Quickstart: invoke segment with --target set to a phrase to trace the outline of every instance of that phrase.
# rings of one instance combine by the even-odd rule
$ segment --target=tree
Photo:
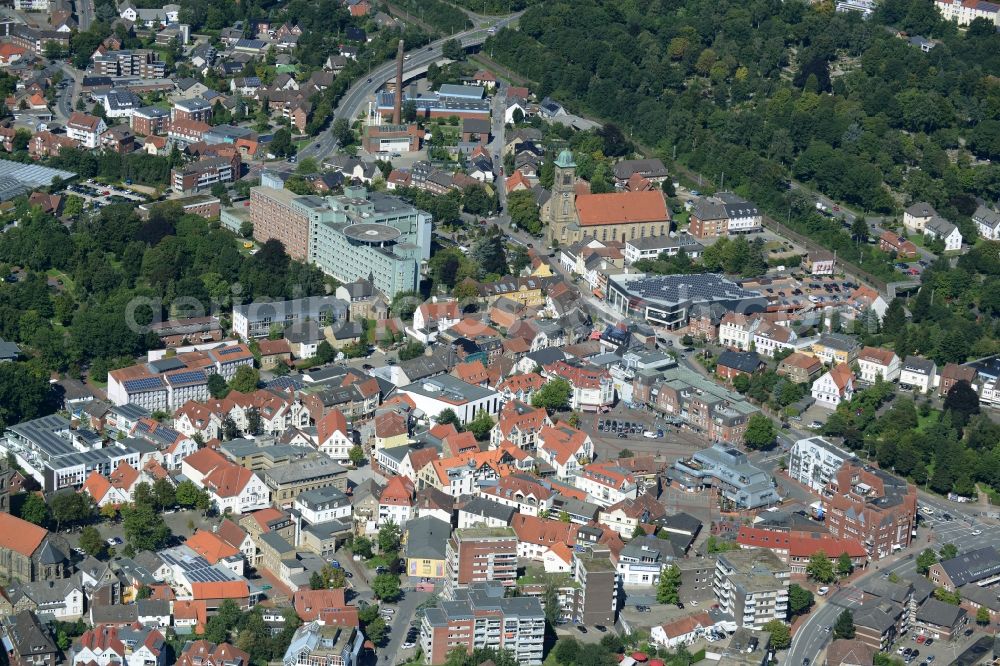
[[[28,522],[41,526],[48,522],[49,518],[49,508],[42,497],[38,494],[33,492],[28,494],[21,507],[20,514],[20,518]]]
[[[365,634],[375,645],[379,645],[384,639],[387,632],[387,626],[385,621],[381,617],[377,617],[365,626]]]
[[[447,59],[460,61],[465,59],[466,55],[465,51],[462,47],[461,43],[456,39],[452,38],[445,41],[442,45],[442,56]]]
[[[848,609],[844,609],[838,617],[834,625],[833,632],[834,638],[843,639],[853,639],[855,635],[855,626],[853,620],[853,613]]]
[[[291,132],[286,128],[281,128],[274,132],[273,138],[268,148],[269,152],[278,157],[288,157],[294,155],[296,151],[296,146],[291,140]]]
[[[945,543],[939,551],[940,559],[942,561],[953,559],[958,556],[958,548],[952,543]]]
[[[372,582],[371,587],[373,592],[378,599],[385,601],[392,601],[399,597],[401,591],[399,577],[390,573],[378,574]]]
[[[241,393],[251,393],[256,391],[259,380],[259,370],[247,365],[239,367],[230,382],[230,388]]]
[[[927,574],[931,565],[935,564],[938,560],[936,553],[932,549],[927,548],[916,557],[916,569],[919,574],[923,575]]]
[[[789,586],[788,599],[789,597],[789,613],[793,617],[807,613],[810,609],[814,602],[814,598],[812,592],[794,583]]]
[[[366,559],[371,558],[373,554],[373,545],[371,539],[365,536],[356,536],[351,545],[351,550],[356,554]]]
[[[509,194],[507,198],[507,212],[510,216],[513,224],[532,235],[540,235],[542,228],[542,223],[539,216],[539,212],[534,193],[529,190],[519,190]]]
[[[810,558],[806,568],[806,572],[808,577],[820,583],[830,583],[835,579],[835,575],[833,566],[828,556],[821,550],[813,554]]]
[[[489,438],[490,432],[494,425],[494,420],[487,411],[483,410],[467,425],[467,430],[473,433],[473,434],[478,441],[483,441]]]
[[[863,217],[857,217],[852,224],[851,229],[851,234],[854,239],[862,243],[867,241],[869,234],[869,228],[867,223]]]
[[[657,602],[663,604],[676,604],[680,602],[681,570],[675,565],[671,565],[661,572],[656,594]]]
[[[532,395],[532,406],[540,408],[544,408],[551,413],[555,411],[569,409],[569,400],[572,393],[572,388],[567,381],[561,378],[557,378],[548,382]]]
[[[200,495],[203,491],[197,487],[191,480],[186,480],[179,483],[175,491],[175,501],[184,508],[193,508],[197,505]]]
[[[316,353],[314,357],[317,364],[322,365],[333,361],[336,357],[336,352],[327,340],[322,340],[317,346]]]
[[[780,620],[775,619],[769,621],[763,625],[762,629],[770,634],[770,647],[780,651],[786,649],[790,646],[791,640],[790,629],[785,623]]]
[[[216,373],[209,374],[207,385],[210,394],[213,398],[220,399],[226,397],[230,391],[230,389],[226,383],[225,379],[220,375]]]
[[[401,540],[401,532],[399,526],[390,519],[383,524],[378,533],[378,544],[380,553],[394,553],[398,552]]]
[[[774,445],[776,433],[773,421],[762,413],[758,412],[750,416],[744,436],[744,444],[749,448],[755,450],[761,450],[770,448]]]
[[[93,557],[99,557],[103,552],[105,547],[105,543],[98,529],[93,526],[85,526],[81,532],[79,542],[79,546],[89,555]]]
[[[850,575],[853,570],[853,563],[849,554],[845,552],[838,557],[837,566],[837,575],[840,577],[845,577]]]
[[[554,653],[556,661],[566,666],[574,665],[578,663],[578,658],[581,652],[580,645],[574,638],[560,638],[555,647]]]
[[[333,136],[341,147],[345,147],[353,143],[354,135],[349,123],[347,119],[341,118],[337,118],[333,123],[331,130]]]
[[[56,522],[56,529],[60,530],[62,526],[82,522],[93,517],[95,510],[93,498],[87,493],[79,493],[71,490],[67,490],[55,494],[48,500],[52,519]]]
[[[417,110],[415,100],[405,100],[402,106],[402,117],[404,122],[409,123],[413,123],[417,117]]]
[[[311,575],[309,580],[310,590],[320,590],[326,588],[324,581],[322,577],[318,571],[314,571]]]
[[[350,462],[356,467],[361,465],[365,459],[365,454],[363,449],[360,445],[355,445],[349,450],[348,455]]]
[[[254,230],[253,223],[249,220],[244,220],[241,224],[239,230],[239,235],[243,238],[248,239],[252,238]]]
[[[165,546],[171,534],[161,515],[155,511],[152,506],[145,504],[129,507],[122,508],[124,534],[129,543],[136,551],[147,550],[157,550]]]
[[[558,592],[554,584],[550,583],[546,585],[543,596],[541,600],[546,621],[550,626],[554,627],[560,618],[561,610],[559,600]]]
[[[989,609],[985,606],[981,606],[977,609],[976,616],[976,621],[978,625],[985,626],[991,623],[991,618]]]
[[[980,412],[979,396],[967,380],[959,380],[948,390],[944,403],[944,409],[952,414],[952,423],[959,427],[964,427],[972,416]]]
[[[401,348],[398,352],[398,357],[399,361],[407,361],[420,356],[424,354],[426,348],[423,344],[417,341],[413,341]]]
[[[172,508],[177,504],[175,487],[167,480],[161,478],[154,481],[152,488],[152,495],[156,506],[161,509]]]
[[[462,424],[459,418],[452,408],[447,408],[438,414],[435,420],[438,424],[442,425],[453,424],[458,430],[462,430]]]

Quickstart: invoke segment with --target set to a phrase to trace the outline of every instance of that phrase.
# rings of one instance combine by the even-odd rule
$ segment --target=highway
[[[860,582],[878,576],[887,577],[892,573],[905,577],[915,573],[915,555],[928,546],[936,550],[946,543],[953,543],[959,547],[960,552],[966,552],[989,545],[1000,543],[1000,526],[978,521],[978,515],[981,508],[978,504],[957,504],[926,493],[919,492],[919,506],[934,508],[934,516],[929,519],[923,519],[913,544],[906,554],[898,555],[898,559],[877,569],[871,564],[868,573],[851,583],[851,588],[843,588],[827,597],[822,603],[795,632],[790,648],[781,663],[796,666],[803,664],[805,658],[814,663],[833,634],[823,630],[834,624],[838,615],[845,609],[859,606],[859,594],[855,591]],[[954,519],[946,522],[941,516],[946,512]],[[973,531],[981,531],[978,536]]]
[[[366,78],[359,78],[341,99],[333,114],[333,120],[345,119],[351,122],[364,110],[365,105],[384,84],[395,77],[395,60],[385,62],[374,68]],[[408,58],[404,64],[404,78],[406,71],[428,66],[442,57],[442,46],[449,39],[458,39],[464,48],[481,45],[488,37],[488,30],[484,28],[476,28],[441,39],[421,48],[407,51]],[[332,121],[330,126],[314,139],[313,143],[300,151],[299,157],[325,158],[336,150],[338,144],[332,135]],[[523,11],[497,20],[494,25],[498,29],[506,26],[518,19]]]

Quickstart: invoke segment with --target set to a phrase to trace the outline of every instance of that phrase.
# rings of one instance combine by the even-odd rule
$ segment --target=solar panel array
[[[221,356],[227,356],[239,353],[243,353],[243,349],[238,346],[230,346],[220,349],[216,350],[216,353]]]
[[[167,376],[167,381],[173,385],[206,382],[206,374],[201,370],[194,370],[192,371],[181,372]]]
[[[145,377],[145,378],[126,380],[124,383],[124,387],[127,392],[133,392],[150,391],[164,388],[164,381],[159,377]]]

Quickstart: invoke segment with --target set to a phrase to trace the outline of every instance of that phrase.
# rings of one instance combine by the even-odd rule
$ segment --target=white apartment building
[[[733,616],[737,627],[760,629],[771,620],[785,621],[788,613],[788,589],[790,581],[790,568],[771,550],[754,548],[727,552],[719,554],[713,581],[713,590],[722,612]]]
[[[967,26],[978,18],[983,18],[996,25],[1000,25],[1000,5],[982,0],[936,0],[935,4],[939,12],[945,20],[956,22],[960,26]]]
[[[108,129],[103,119],[74,111],[66,123],[66,135],[70,139],[78,142],[82,148],[95,149],[99,147],[101,142],[100,136]]]
[[[845,461],[855,458],[852,453],[834,445],[821,437],[817,436],[798,440],[792,446],[789,454],[788,465],[788,473],[790,477],[814,491],[819,492],[825,487],[841,467]]]
[[[898,380],[901,372],[901,363],[899,358],[893,351],[874,347],[865,347],[859,353],[857,359],[860,380],[870,384],[875,382],[879,379],[886,381],[894,382]]]

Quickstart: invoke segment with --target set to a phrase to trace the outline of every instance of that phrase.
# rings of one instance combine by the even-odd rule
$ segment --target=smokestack
[[[402,82],[404,55],[404,40],[400,39],[398,45],[396,63],[396,85],[393,114],[393,124],[397,125],[401,124],[402,86]]]

